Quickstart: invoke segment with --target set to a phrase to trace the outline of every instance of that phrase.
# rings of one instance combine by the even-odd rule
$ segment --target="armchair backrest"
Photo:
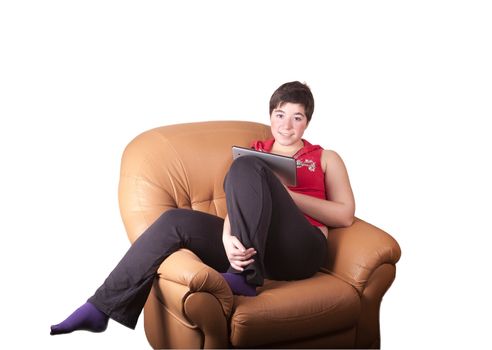
[[[231,147],[235,145],[249,147],[252,140],[271,138],[270,127],[259,123],[236,121],[216,121],[173,125],[156,128],[142,133],[129,143],[122,156],[119,189],[119,202],[121,215],[129,238],[132,244],[144,230],[155,221],[162,213],[171,208],[187,208],[225,217],[227,211],[223,186],[224,177],[232,161]]]

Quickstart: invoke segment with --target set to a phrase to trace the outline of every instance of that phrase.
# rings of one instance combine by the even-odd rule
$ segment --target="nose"
[[[285,118],[284,120],[283,127],[289,130],[290,129],[292,128],[293,124],[291,119],[289,118]]]

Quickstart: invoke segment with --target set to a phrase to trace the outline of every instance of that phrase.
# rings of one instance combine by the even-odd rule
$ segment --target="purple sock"
[[[256,287],[247,283],[245,276],[240,274],[228,273],[221,273],[224,278],[232,290],[233,294],[237,295],[252,296],[256,296]]]
[[[51,335],[63,334],[72,332],[78,330],[85,330],[95,332],[103,332],[106,328],[108,323],[109,317],[105,314],[96,308],[93,304],[87,302],[79,308],[60,324],[51,326]]]

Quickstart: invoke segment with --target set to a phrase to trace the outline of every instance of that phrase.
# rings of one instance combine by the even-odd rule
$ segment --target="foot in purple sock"
[[[237,295],[252,296],[256,296],[256,287],[247,283],[245,276],[240,274],[228,273],[222,273],[222,275],[232,290],[233,294]]]
[[[72,332],[78,330],[85,330],[95,332],[103,332],[107,327],[109,317],[94,306],[93,304],[87,302],[79,308],[60,324],[51,326],[51,335],[63,334]]]

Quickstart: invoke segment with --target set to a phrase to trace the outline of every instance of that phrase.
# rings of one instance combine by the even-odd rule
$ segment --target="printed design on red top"
[[[297,168],[307,167],[308,170],[312,172],[314,172],[316,169],[316,162],[310,159],[305,159],[304,161],[300,160],[296,160],[296,164]]]

